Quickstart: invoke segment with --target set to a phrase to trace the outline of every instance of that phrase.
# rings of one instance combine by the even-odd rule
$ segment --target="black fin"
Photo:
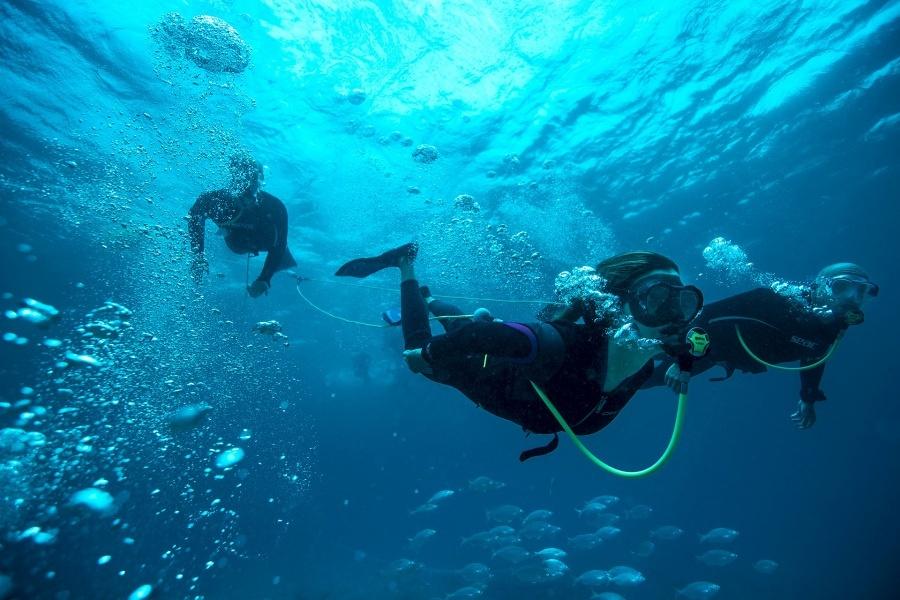
[[[414,243],[408,243],[388,251],[378,256],[354,259],[344,264],[336,271],[335,275],[340,276],[346,276],[360,278],[364,278],[374,273],[387,268],[399,266],[399,262],[403,257],[413,261],[417,255],[418,249],[418,244]]]

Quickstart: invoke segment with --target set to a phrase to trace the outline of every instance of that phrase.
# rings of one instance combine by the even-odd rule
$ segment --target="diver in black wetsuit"
[[[208,270],[208,264],[204,256],[205,219],[211,219],[224,233],[226,245],[235,253],[255,256],[262,252],[267,254],[261,273],[247,288],[249,295],[255,298],[267,292],[271,285],[271,278],[277,271],[297,266],[287,246],[288,217],[286,207],[277,197],[260,190],[264,177],[262,165],[247,155],[237,154],[231,158],[229,166],[231,181],[228,188],[204,193],[200,195],[189,211],[188,228],[191,249],[194,254],[191,269],[194,279],[199,282]]]
[[[651,375],[654,357],[662,351],[660,344],[633,344],[612,342],[607,332],[609,323],[597,318],[596,307],[588,300],[580,308],[585,324],[566,321],[523,323],[459,317],[459,309],[443,303],[430,302],[430,292],[420,290],[412,265],[418,250],[416,244],[407,244],[376,257],[352,260],[337,271],[338,276],[365,277],[383,268],[399,267],[401,279],[401,311],[406,360],[410,369],[436,382],[453,386],[486,411],[521,425],[528,432],[555,435],[546,447],[523,452],[522,460],[554,450],[561,427],[536,394],[530,382],[538,384],[554,402],[575,433],[581,435],[595,433],[610,423]],[[656,339],[680,338],[684,326],[696,316],[702,305],[702,295],[697,288],[682,285],[676,265],[669,259],[656,253],[638,252],[616,256],[598,264],[597,273],[607,281],[606,291],[618,297],[624,314],[632,317],[641,337]],[[428,316],[429,307],[448,330],[445,335],[432,336]]]
[[[877,295],[878,288],[860,266],[850,263],[837,263],[822,269],[803,303],[766,288],[759,288],[706,305],[694,324],[704,328],[715,341],[706,357],[694,362],[693,376],[719,366],[725,369],[724,377],[711,379],[716,382],[727,379],[737,370],[754,374],[769,370],[760,360],[773,365],[798,361],[801,367],[810,366],[824,359],[849,327],[863,322],[862,306],[866,299]],[[820,385],[825,367],[823,362],[817,366],[800,371],[800,401],[792,419],[802,430],[812,426],[816,421],[815,403],[826,399]],[[666,363],[657,369],[644,387],[654,387],[668,384]]]

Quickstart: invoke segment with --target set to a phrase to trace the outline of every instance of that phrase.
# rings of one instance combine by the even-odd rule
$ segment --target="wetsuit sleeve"
[[[525,359],[533,353],[533,336],[529,337],[524,331],[504,323],[494,322],[473,322],[440,336],[434,337],[424,349],[425,357],[431,364],[460,359],[473,355],[488,355],[498,357],[517,359]]]
[[[824,363],[815,368],[800,372],[801,387],[800,392],[801,399],[807,402],[814,402],[826,400],[826,396],[820,387],[826,365]],[[831,352],[843,333],[847,327],[834,327],[829,333],[827,337],[821,339],[822,343],[829,345],[829,352]],[[809,365],[820,360],[820,357],[807,357],[801,359],[800,364],[803,366]],[[813,328],[818,330],[821,326],[814,323]]]
[[[188,220],[188,231],[191,250],[197,254],[203,254],[204,250],[204,244],[205,222],[210,215],[215,199],[214,193],[204,193],[199,196],[189,211]]]
[[[806,402],[824,401],[826,397],[819,386],[824,373],[825,365],[823,364],[816,368],[800,372],[801,387],[800,394],[802,400]],[[814,362],[811,359],[807,364]]]
[[[269,195],[269,206],[265,207],[271,213],[276,233],[275,245],[268,250],[265,262],[261,272],[257,279],[270,283],[272,277],[278,269],[281,264],[286,250],[287,244],[288,217],[285,205],[279,200]]]

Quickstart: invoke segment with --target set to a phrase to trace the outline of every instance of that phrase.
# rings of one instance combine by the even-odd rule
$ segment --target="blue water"
[[[647,578],[635,588],[602,587],[632,600],[675,597],[675,590],[702,579],[722,586],[717,598],[895,598],[900,546],[900,418],[891,350],[900,331],[896,310],[898,194],[900,186],[900,2],[291,2],[283,1],[137,2],[4,0],[0,6],[0,255],[4,312],[29,296],[60,309],[60,317],[44,326],[3,318],[0,428],[36,432],[32,447],[0,446],[0,598],[125,598],[147,584],[154,598],[399,599],[463,598],[460,568],[475,561],[494,572],[479,598],[590,598],[573,580],[587,570],[629,565]],[[460,301],[466,310],[485,305],[502,318],[531,319],[539,303],[552,297],[555,274],[628,249],[649,249],[670,255],[710,301],[752,288],[762,276],[807,283],[823,265],[847,259],[864,265],[883,290],[828,364],[815,428],[797,432],[788,419],[799,397],[796,375],[736,376],[726,383],[693,382],[684,438],[664,470],[642,481],[618,480],[590,466],[565,439],[555,454],[520,465],[517,452],[541,442],[404,368],[399,331],[344,322],[317,311],[371,324],[397,302],[396,281],[386,272],[359,286],[338,285],[331,274],[343,260],[418,238],[420,278],[440,294],[496,299]],[[228,156],[242,147],[266,165],[266,190],[285,201],[290,215],[290,242],[306,303],[288,274],[276,274],[270,294],[253,301],[242,290],[262,262],[229,254],[210,226],[207,239],[212,275],[199,290],[189,278],[185,215],[198,193],[224,186]],[[567,548],[567,573],[551,582],[524,583],[518,569],[458,540],[490,527],[484,511],[502,504],[553,511],[558,537],[524,545]],[[670,432],[675,402],[663,389],[641,392],[612,425],[586,442],[611,463],[636,468],[655,460]],[[250,66],[240,73],[212,72],[165,48],[153,33],[168,14],[215,16],[231,24],[250,52]],[[586,553],[570,549],[568,538],[594,530],[574,510],[601,493],[622,498],[609,512],[637,516],[633,506],[652,506],[648,519],[621,518],[619,536]],[[714,527],[736,528],[735,562],[721,568],[701,564],[699,535]],[[706,264],[702,251],[720,235],[744,251],[754,264],[732,277]],[[198,428],[173,435],[166,417],[181,406],[202,402],[213,408]],[[633,552],[660,525],[676,525],[686,532],[645,558]],[[74,492],[93,487],[108,493],[112,505],[99,511],[71,505]],[[440,489],[456,490],[435,511],[411,516],[411,511]],[[89,351],[102,365],[60,368],[62,356]],[[253,331],[256,322],[278,319],[288,342]],[[216,467],[216,456],[238,446],[245,458],[227,471]],[[474,492],[466,482],[483,475],[506,484],[498,491]],[[439,159],[426,165],[411,158],[420,143],[437,147]],[[406,541],[425,527],[438,532],[417,552]],[[472,194],[481,211],[461,211],[453,201],[458,194]],[[363,352],[371,362],[368,382],[353,370]],[[780,564],[771,576],[753,570],[760,558]],[[98,319],[113,325],[105,334],[84,335]],[[401,557],[417,562],[410,572],[397,573]]]

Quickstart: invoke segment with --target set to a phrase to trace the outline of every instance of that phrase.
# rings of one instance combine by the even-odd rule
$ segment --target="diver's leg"
[[[404,340],[404,349],[412,349],[423,348],[432,337],[429,323],[427,306],[420,292],[413,266],[413,261],[404,256],[399,262],[401,281],[401,309],[402,319],[401,324]]]
[[[443,319],[440,317],[458,317],[464,314],[462,310],[455,305],[448,302],[436,299],[431,296],[430,291],[427,287],[423,286],[420,291],[423,296],[430,314],[436,316],[446,332],[452,331],[465,324],[473,321],[468,318],[455,318]]]

